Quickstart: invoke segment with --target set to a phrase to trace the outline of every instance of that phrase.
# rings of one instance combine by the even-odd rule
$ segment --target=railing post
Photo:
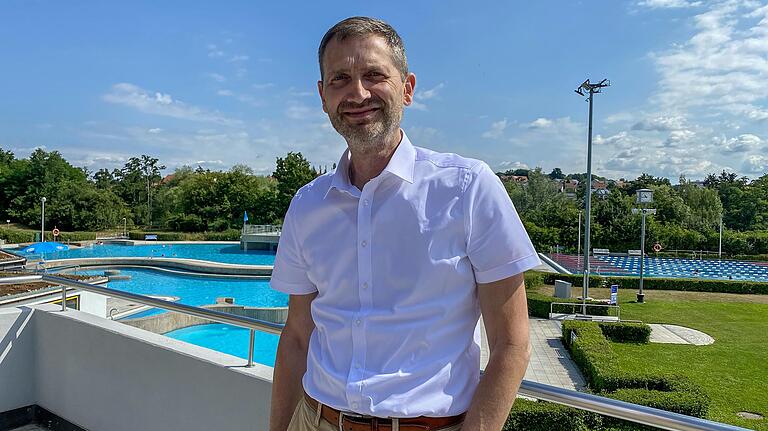
[[[255,334],[255,330],[251,328],[249,332],[249,341],[248,362],[247,367],[253,367],[254,363],[254,354]]]
[[[66,301],[66,293],[67,287],[64,285],[62,285],[62,295],[61,302],[62,300],[61,308],[62,306],[61,311],[65,311],[67,310]]]

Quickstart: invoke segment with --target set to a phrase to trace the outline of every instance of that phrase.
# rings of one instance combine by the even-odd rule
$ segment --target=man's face
[[[393,62],[390,49],[385,40],[377,36],[347,38],[343,42],[334,38],[326,47],[323,64],[323,81],[317,82],[324,110],[328,115],[333,126],[347,141],[352,149],[366,150],[378,145],[396,133],[399,140],[399,128],[404,106],[411,104],[415,85],[415,76],[411,73],[404,81],[398,69]]]

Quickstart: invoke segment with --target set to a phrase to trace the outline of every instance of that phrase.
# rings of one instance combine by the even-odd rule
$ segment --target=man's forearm
[[[492,349],[491,355],[484,374],[474,395],[464,423],[463,430],[482,431],[498,431],[502,429],[514,401],[521,382],[525,374],[530,355],[530,347],[526,342],[525,347],[516,345],[506,345]]]
[[[303,389],[301,381],[306,369],[307,350],[295,341],[281,337],[278,347],[273,377],[272,394],[270,417],[270,431],[286,431],[294,411],[303,394]]]

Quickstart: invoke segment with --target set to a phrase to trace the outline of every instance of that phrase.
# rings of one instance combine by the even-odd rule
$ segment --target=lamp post
[[[632,208],[633,214],[642,213],[641,230],[641,246],[640,267],[639,290],[637,294],[637,303],[644,303],[644,290],[643,292],[644,274],[645,246],[645,226],[646,214],[656,214],[656,209],[645,208],[641,205],[652,203],[653,201],[653,191],[649,189],[639,189],[637,192],[637,197],[636,201],[642,208]]]
[[[581,225],[582,211],[580,210],[579,209],[578,214],[577,245],[577,266],[580,266],[580,262],[579,262],[581,254]]]
[[[45,216],[45,207],[46,197],[42,197],[41,200],[42,207],[41,212],[41,242],[44,242],[45,240],[44,236],[45,232],[44,222]]]
[[[610,86],[610,81],[604,79],[597,83],[590,83],[588,78],[574,91],[581,96],[585,96],[585,92],[588,92],[589,111],[588,124],[587,176],[585,207],[584,253],[583,272],[582,307],[582,314],[586,315],[586,303],[588,295],[590,264],[589,259],[590,237],[591,201],[592,161],[592,135],[593,113],[593,94],[600,93],[602,88]]]
[[[124,217],[122,218],[124,227],[123,232],[123,237],[126,237],[127,235],[127,219],[128,218]]]
[[[723,227],[723,216],[722,212],[720,216],[719,231],[719,240],[718,255],[718,259],[722,261],[722,247]]]

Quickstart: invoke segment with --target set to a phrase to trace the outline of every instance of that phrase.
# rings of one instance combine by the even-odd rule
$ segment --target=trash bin
[[[572,284],[568,282],[560,280],[555,280],[554,291],[554,296],[558,298],[571,298],[571,290]]]

